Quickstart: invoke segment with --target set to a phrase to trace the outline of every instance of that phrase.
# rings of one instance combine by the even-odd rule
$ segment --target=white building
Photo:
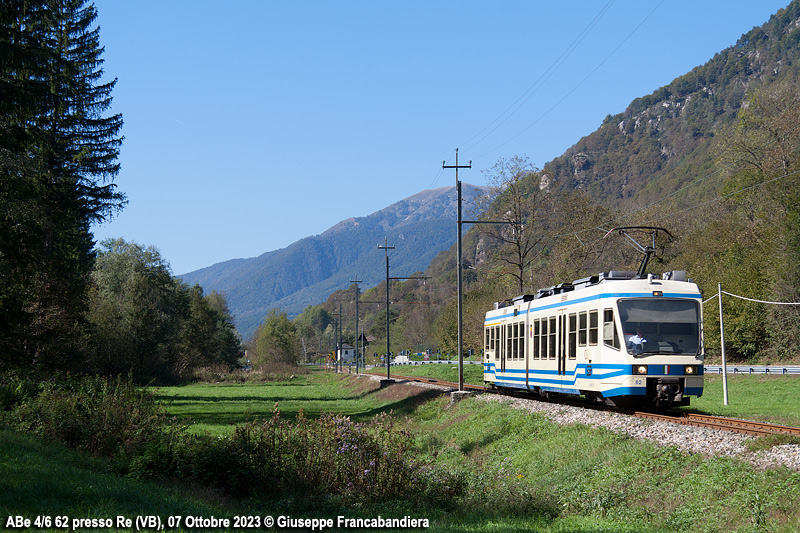
[[[339,363],[344,364],[350,363],[354,361],[355,357],[355,349],[345,342],[337,352],[337,359]]]

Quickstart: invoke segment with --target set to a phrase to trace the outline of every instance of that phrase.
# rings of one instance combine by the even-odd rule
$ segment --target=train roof
[[[584,289],[617,281],[644,280],[653,280],[657,279],[671,281],[693,283],[691,279],[687,277],[687,271],[672,271],[664,273],[659,277],[652,274],[641,276],[632,271],[609,271],[575,280],[570,283],[564,283],[546,288],[540,289],[534,294],[527,294],[495,303],[494,310],[525,303],[538,299]]]

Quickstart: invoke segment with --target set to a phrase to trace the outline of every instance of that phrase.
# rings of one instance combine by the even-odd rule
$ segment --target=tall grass
[[[4,387],[6,391],[13,390],[15,395],[9,400],[7,395],[6,406],[10,408],[4,417],[7,423],[20,430],[34,433],[49,440],[61,442],[70,447],[82,450],[97,456],[109,456],[132,453],[168,428],[166,412],[156,401],[152,392],[136,387],[130,378],[75,377],[66,375],[48,379],[35,385],[28,379],[21,380],[15,385],[7,382]]]
[[[270,417],[263,421],[251,420],[239,425],[232,434],[218,437],[189,433],[184,425],[169,417],[152,392],[136,387],[130,379],[83,378],[63,377],[43,382],[33,391],[28,385],[7,388],[26,391],[5,404],[10,407],[2,418],[11,426],[95,455],[113,458],[115,471],[138,478],[180,478],[240,497],[260,498],[278,496],[357,496],[361,502],[403,498],[421,505],[444,505],[463,489],[463,479],[438,467],[433,461],[424,462],[413,459],[412,440],[407,431],[397,426],[393,417],[383,414],[364,422],[355,422],[346,416],[327,413],[316,419],[306,418],[301,412],[294,421],[282,418],[276,404]]]
[[[255,480],[259,486],[297,494],[355,496],[364,502],[403,498],[420,504],[440,506],[445,505],[463,489],[463,479],[459,475],[447,472],[432,461],[425,462],[414,459],[413,440],[408,431],[397,427],[394,417],[382,414],[365,423],[354,422],[349,417],[328,413],[317,419],[309,419],[300,414],[294,422],[282,419],[276,407],[273,417],[262,422],[249,422],[238,427],[231,440],[231,446],[245,456],[247,464],[253,465]]]

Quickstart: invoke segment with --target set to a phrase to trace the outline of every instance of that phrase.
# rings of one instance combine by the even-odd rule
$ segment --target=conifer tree
[[[6,273],[0,280],[0,345],[7,355],[5,363],[22,361],[47,368],[67,368],[80,364],[78,354],[85,331],[86,289],[94,257],[90,224],[105,219],[124,205],[124,198],[112,182],[119,170],[118,158],[122,118],[119,114],[103,116],[110,107],[114,81],[101,83],[103,72],[98,28],[93,27],[97,14],[94,6],[83,0],[4,0],[0,9],[0,181],[0,213],[3,228],[0,243],[0,265]]]

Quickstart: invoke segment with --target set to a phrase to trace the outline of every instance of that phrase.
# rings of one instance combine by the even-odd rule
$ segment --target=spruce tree
[[[83,0],[4,0],[0,9],[0,175],[0,215],[3,227],[0,243],[0,267],[9,267],[0,280],[0,345],[7,363],[24,362],[47,368],[70,368],[80,364],[81,343],[85,336],[86,291],[94,257],[90,225],[111,215],[126,201],[112,181],[119,171],[118,155],[121,142],[122,117],[118,114],[104,116],[110,107],[115,80],[104,84],[98,28],[93,27],[97,14],[94,6]]]

